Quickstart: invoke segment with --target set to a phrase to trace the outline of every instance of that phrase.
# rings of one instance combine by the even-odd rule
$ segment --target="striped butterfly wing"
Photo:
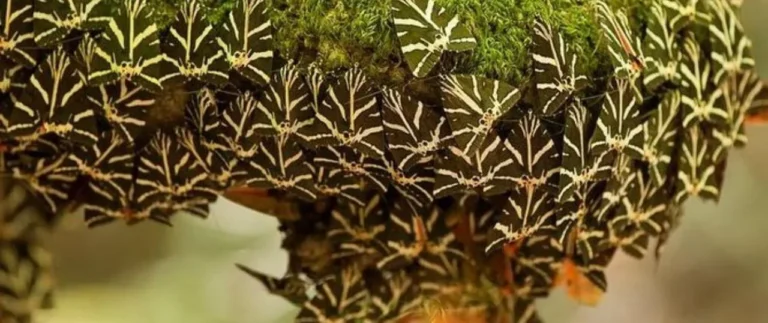
[[[224,149],[236,157],[243,160],[251,158],[257,153],[259,140],[256,135],[251,129],[254,121],[258,105],[258,101],[255,92],[246,91],[240,94],[221,111],[221,120],[223,121],[221,130],[217,135],[218,141],[224,145]]]
[[[309,163],[308,165],[312,171],[314,177],[313,181],[315,186],[314,190],[317,192],[318,199],[329,198],[336,198],[340,201],[360,206],[365,205],[366,201],[365,186],[362,179],[344,172],[344,170],[338,167],[318,166]]]
[[[615,10],[611,9],[605,1],[601,0],[596,2],[598,20],[604,37],[607,39],[608,52],[614,67],[614,75],[620,79],[628,80],[631,86],[632,92],[639,100],[643,97],[637,82],[641,79],[641,74],[647,67],[647,62],[638,38],[631,33],[628,19],[623,9]]]
[[[644,146],[643,160],[648,163],[651,179],[656,186],[662,186],[668,176],[668,169],[673,161],[675,149],[681,122],[680,114],[681,108],[681,93],[676,90],[671,91],[664,95],[660,104],[647,121],[643,125],[646,136]]]
[[[98,119],[109,125],[114,131],[118,131],[131,143],[144,132],[147,117],[148,109],[155,104],[155,96],[141,87],[125,80],[121,80],[114,84],[96,86],[87,88],[87,104],[94,111]]]
[[[366,157],[353,149],[343,146],[336,147],[328,146],[330,147],[319,148],[316,153],[313,160],[316,165],[324,167],[341,169],[347,175],[364,179],[364,186],[366,190],[376,190],[382,193],[387,192],[390,184],[390,176],[385,165],[378,159]]]
[[[649,234],[641,230],[628,230],[623,232],[612,226],[607,227],[607,238],[605,242],[603,242],[605,248],[615,248],[620,250],[632,257],[638,259],[643,259],[648,249],[651,238]]]
[[[135,176],[128,187],[125,187],[122,192],[115,192],[103,191],[93,182],[89,183],[86,202],[84,206],[85,212],[85,220],[88,227],[92,228],[108,224],[118,220],[121,220],[130,225],[135,224],[150,219],[160,223],[169,225],[167,208],[168,210],[167,201],[159,200],[154,200],[152,195],[137,195],[135,179]]]
[[[146,0],[121,0],[121,4],[117,8],[105,31],[105,35],[97,40],[90,72],[88,77],[90,85],[94,86],[111,83],[121,80],[128,80],[134,82],[148,91],[156,92],[162,89],[160,81],[160,64],[163,60],[164,54],[161,52],[157,26],[152,22],[153,13]]]
[[[46,47],[54,47],[62,42],[69,35],[75,31],[91,31],[103,29],[107,27],[111,18],[109,14],[109,9],[104,7],[107,5],[101,0],[39,0],[35,2],[33,18],[34,18],[34,40],[38,45]]]
[[[562,246],[563,250],[568,250],[572,251],[578,248],[580,231],[586,230],[590,230],[589,226],[596,222],[598,208],[605,186],[605,181],[588,182],[578,187],[573,193],[570,199],[563,201],[559,201],[556,210],[556,216],[554,221],[558,243]],[[599,239],[603,237],[603,233],[599,231],[594,236]]]
[[[615,217],[609,223],[609,229],[614,232],[620,238],[639,242],[629,244],[629,248],[622,248],[637,256],[643,256],[647,247],[648,236],[658,236],[663,230],[667,207],[664,201],[667,192],[661,187],[654,184],[650,178],[638,170],[630,179],[626,194],[622,199],[616,211]]]
[[[83,33],[73,52],[70,53],[70,57],[80,77],[87,86],[92,86],[89,76],[94,69],[94,62],[96,55],[97,42],[99,38],[105,37],[103,32],[94,36],[90,33]]]
[[[242,166],[240,161],[224,138],[225,125],[214,90],[206,87],[202,89],[197,93],[196,97],[189,101],[185,112],[186,128],[178,135],[182,142],[203,165],[207,165],[207,171],[217,183],[216,187],[220,190],[236,185],[244,181],[248,170]]]
[[[542,224],[538,231],[523,240],[519,241],[519,246],[512,258],[512,272],[514,283],[518,290],[517,293],[519,297],[539,297],[546,296],[554,283],[556,278],[563,255],[563,251],[558,244],[554,236],[555,228],[548,222]]]
[[[575,244],[574,253],[572,257],[584,263],[589,263],[600,255],[603,250],[611,246],[609,238],[609,230],[607,226],[607,222],[599,220],[594,216],[590,214],[582,218],[575,231]]]
[[[707,23],[712,19],[711,15],[707,12],[707,5],[708,1],[696,0],[663,0],[662,4],[668,16],[669,26],[672,32],[678,32],[686,28],[688,28],[694,23]]]
[[[466,245],[475,245],[470,249],[481,250],[491,250],[488,246],[492,244],[492,231],[498,216],[502,211],[497,200],[489,202],[477,196],[464,196],[457,201],[454,207],[460,211],[459,216],[465,217],[462,219],[458,219],[458,224],[452,228],[457,239]],[[448,214],[449,219],[451,213]]]
[[[426,159],[432,159],[438,150],[444,147],[451,134],[450,127],[446,118],[430,107],[413,97],[397,89],[385,89],[382,98],[383,106],[382,110],[383,116],[383,123],[387,140],[387,148],[391,153],[398,169],[407,170]]]
[[[236,264],[237,268],[260,282],[267,290],[271,294],[280,296],[287,300],[295,305],[300,306],[308,300],[306,283],[298,277],[291,275],[280,278],[274,277],[264,273],[255,270],[240,264]]]
[[[667,203],[665,213],[662,219],[662,229],[658,237],[656,246],[654,251],[654,255],[657,261],[661,256],[672,232],[677,228],[683,215],[683,211],[680,205],[675,203]]]
[[[536,111],[541,115],[551,115],[557,113],[563,105],[574,93],[583,89],[587,85],[588,77],[580,72],[578,66],[578,56],[572,52],[560,33],[553,30],[551,26],[540,19],[536,19],[534,26],[532,55],[534,68],[533,78],[536,91]]]
[[[368,80],[359,68],[352,68],[345,73],[337,80],[330,85],[328,92],[317,112],[316,119],[320,133],[307,139],[318,144],[327,142],[352,148],[369,157],[376,158],[383,158],[386,147],[384,129],[382,122],[382,117],[377,98],[377,92],[372,82]]]
[[[607,266],[615,254],[616,248],[610,248],[599,252],[600,253],[592,259],[588,261],[577,261],[578,270],[596,287],[604,293],[607,289],[607,278],[605,272]]]
[[[541,187],[528,185],[515,188],[507,199],[504,205],[503,211],[493,224],[488,232],[488,244],[485,250],[488,251],[494,250],[504,244],[513,243],[530,236],[534,234],[544,225],[554,221],[554,217],[556,208],[554,197],[548,190]]]
[[[315,201],[317,194],[314,189],[313,176],[311,169],[308,165],[303,152],[297,142],[290,140],[285,136],[263,138],[259,144],[259,153],[247,162],[251,170],[245,183],[255,187],[267,189],[275,189],[289,192],[306,201]]]
[[[11,168],[12,178],[22,181],[33,194],[38,197],[45,206],[49,212],[56,214],[62,206],[69,202],[70,194],[70,190],[78,175],[62,171],[60,167],[66,163],[68,153],[62,153],[51,157],[38,158],[32,162],[25,162]]]
[[[461,265],[460,258],[464,255],[459,253],[458,257],[454,258],[446,258],[443,253],[427,252],[417,260],[418,266],[415,270],[415,274],[421,292],[424,298],[428,298],[432,297],[436,298],[451,297],[457,297],[456,293],[462,289],[461,272]],[[461,252],[456,249],[455,252]]]
[[[395,0],[392,4],[392,12],[396,31],[405,60],[415,77],[424,77],[437,65],[443,52],[448,51],[462,52],[474,49],[477,45],[477,41],[466,26],[462,22],[458,15],[449,13],[448,11],[436,4],[436,0]]]
[[[272,68],[273,52],[272,26],[269,17],[267,0],[236,0],[222,28],[222,33],[218,34],[217,42],[225,56],[230,71],[243,76],[258,86],[269,83]]]
[[[513,126],[504,144],[508,151],[511,153],[520,176],[514,179],[519,186],[542,186],[544,189],[551,182],[556,182],[556,176],[559,171],[560,156],[557,151],[551,137],[545,127],[540,118],[533,113],[529,112]]]
[[[469,155],[474,154],[501,118],[509,112],[521,97],[520,91],[516,88],[503,82],[473,75],[442,75],[440,80],[444,109],[452,130],[451,134],[462,153]]]
[[[518,177],[512,179],[517,184],[507,201],[505,211],[491,231],[492,242],[489,249],[503,242],[507,243],[516,241],[528,235],[537,230],[541,223],[554,214],[554,194],[556,190],[553,184],[557,182],[556,174],[559,170],[560,157],[555,148],[554,144],[539,118],[534,113],[530,112],[514,125],[504,145],[512,156]]]
[[[252,131],[262,136],[288,136],[292,139],[303,139],[298,134],[303,132],[314,123],[314,112],[312,106],[312,89],[306,83],[298,68],[292,64],[288,64],[273,75],[264,94],[259,100],[254,123],[252,127]]]
[[[712,18],[711,22],[708,26],[711,46],[712,76],[714,84],[719,85],[726,81],[727,78],[735,76],[738,73],[753,69],[755,65],[755,61],[752,52],[752,44],[750,39],[745,35],[743,27],[734,8],[730,4],[728,0],[715,0],[713,1],[708,1],[708,11]]]
[[[233,184],[242,180],[246,174],[246,170],[240,167],[237,159],[231,158],[208,144],[203,137],[198,136],[190,129],[183,127],[177,127],[175,130],[175,137],[184,148],[208,176],[209,178],[201,184],[212,193],[218,194],[222,192]],[[233,159],[236,162],[232,164]]]
[[[180,9],[169,29],[169,34],[166,41],[162,43],[161,47],[164,54],[162,66],[163,75],[158,80],[162,84],[190,83],[199,86],[203,84],[222,85],[228,81],[227,66],[224,54],[216,44],[215,28],[208,21],[198,0],[190,0],[181,4]]]
[[[179,147],[183,155],[177,160],[170,159],[171,164],[179,167],[178,178],[174,180],[178,188],[174,203],[171,209],[175,211],[186,211],[201,217],[207,217],[210,204],[216,201],[221,191],[220,186],[228,180],[230,175],[226,173],[226,165],[220,156],[216,155],[215,151],[205,160],[200,160],[197,156],[201,151],[198,146],[185,145],[178,130],[167,135]]]
[[[716,90],[712,83],[713,72],[710,60],[706,58],[699,43],[691,37],[685,39],[683,47],[683,64],[681,65],[682,85],[682,110],[683,118],[682,123],[683,127],[687,129],[703,123],[718,125],[724,125],[728,117],[724,107],[717,104],[722,92]]]
[[[0,52],[0,57],[11,60],[16,64],[22,65],[28,68],[32,68],[36,66],[41,53],[36,49],[37,45],[34,40],[33,19],[33,0],[6,0],[0,8],[0,25],[1,29],[0,38],[3,39],[4,46]]]
[[[311,107],[316,114],[325,97],[329,85],[325,73],[318,68],[316,64],[312,63],[305,71],[303,75],[304,80],[310,91],[311,97]]]
[[[682,146],[678,156],[678,172],[675,187],[676,191],[674,196],[675,202],[679,204],[686,200],[690,196],[698,196],[706,200],[717,200],[720,194],[720,190],[717,183],[716,174],[716,163],[717,157],[714,153],[719,144],[705,129],[696,126],[686,130],[683,134]]]
[[[362,257],[368,257],[374,255],[381,250],[383,246],[381,241],[385,228],[386,219],[381,195],[376,194],[369,198],[365,205],[361,206],[353,203],[340,203],[331,211],[331,224],[328,232],[328,236],[332,243],[338,246],[337,250],[334,253],[334,258],[344,258],[357,256]]]
[[[370,296],[370,300],[368,312],[366,319],[378,322],[390,322],[405,318],[410,314],[418,309],[423,300],[418,289],[417,283],[404,271],[396,271],[385,277],[382,275],[376,279],[369,290]],[[366,277],[367,282],[372,279]]]
[[[613,169],[613,160],[608,160],[608,154],[593,154],[590,148],[590,142],[594,134],[595,116],[577,99],[566,108],[566,119],[563,140],[562,164],[559,174],[559,192],[557,196],[558,203],[563,203],[571,199],[574,193],[589,183],[607,176]]]
[[[174,211],[185,210],[201,216],[207,215],[207,205],[216,199],[217,193],[211,180],[204,168],[180,142],[173,132],[158,132],[141,152],[138,159],[135,196],[145,197],[153,203],[166,203],[165,208]]]
[[[742,147],[746,145],[748,139],[745,132],[745,124],[750,107],[762,93],[763,89],[763,84],[756,73],[753,71],[748,71],[739,74],[726,80],[717,90],[723,92],[717,105],[725,107],[727,114],[727,119],[725,124],[714,128],[712,133],[719,143],[714,153],[718,160],[722,160],[726,159],[728,150],[733,147]]]
[[[424,214],[423,221],[425,230],[424,235],[424,239],[426,243],[424,252],[417,261],[422,273],[428,273],[429,279],[422,279],[419,285],[423,288],[425,287],[424,283],[428,283],[433,278],[440,280],[445,279],[452,283],[457,279],[460,273],[458,268],[461,263],[466,260],[466,256],[463,251],[463,247],[453,232],[447,225],[444,220],[444,211],[434,204],[433,206],[426,208],[420,208],[420,214]]]
[[[484,141],[479,149],[471,155],[463,154],[458,147],[449,147],[447,152],[436,161],[436,169],[434,195],[435,199],[450,196],[460,196],[466,193],[474,193],[493,196],[505,193],[515,188],[514,179],[522,177],[519,168],[515,163],[511,153],[504,145],[500,137],[493,131],[490,136],[485,137]]]
[[[620,204],[622,200],[628,193],[628,188],[633,180],[637,166],[627,156],[619,156],[614,163],[614,170],[610,177],[606,178],[606,185],[599,202],[598,211],[594,214],[601,223],[608,220],[612,217],[616,209]]]
[[[679,66],[682,56],[678,40],[678,34],[674,31],[670,25],[670,17],[668,11],[663,6],[662,2],[654,2],[651,7],[651,15],[644,42],[643,43],[645,53],[647,54],[646,61],[648,68],[643,71],[643,83],[648,91],[653,92],[663,85],[678,85],[680,80],[680,73]]]
[[[383,171],[389,174],[389,181],[398,193],[404,198],[415,205],[425,207],[433,203],[434,198],[433,193],[435,181],[434,177],[435,173],[433,164],[430,158],[423,158],[417,162],[414,166],[409,169],[404,171],[398,168],[392,158],[388,158],[383,161]]]
[[[77,146],[60,167],[61,171],[66,171],[85,176],[89,179],[89,185],[106,194],[115,194],[126,195],[126,190],[130,187],[133,180],[132,172],[134,167],[134,147],[117,131],[108,131],[102,133],[95,144],[88,146]]]
[[[222,114],[219,107],[219,102],[216,96],[216,91],[208,87],[204,87],[188,102],[185,111],[185,119],[187,127],[199,140],[206,148],[219,153],[223,153],[227,148],[226,144],[222,141],[220,136],[224,128],[224,124],[222,121]]]
[[[296,319],[297,323],[349,322],[353,322],[364,318],[366,314],[366,309],[365,305],[368,301],[369,295],[363,280],[361,271],[353,266],[350,266],[343,269],[321,284],[317,288],[317,294],[303,305]]]
[[[427,236],[426,222],[430,220],[424,218],[420,212],[424,209],[416,207],[403,198],[398,198],[392,205],[389,210],[389,219],[383,239],[385,245],[384,256],[376,265],[379,270],[388,271],[399,270],[414,263],[423,251]],[[426,214],[427,216],[436,214]]]
[[[0,57],[0,97],[4,97],[12,93],[18,93],[23,90],[31,75],[32,70],[29,69],[24,66],[4,57]]]
[[[15,137],[25,137],[40,134],[54,133],[71,141],[90,145],[98,140],[94,112],[85,104],[86,94],[85,85],[72,61],[63,49],[59,48],[48,56],[44,63],[40,65],[32,76],[25,90],[18,99],[13,96],[14,110],[11,114],[8,134]]]
[[[630,82],[616,79],[614,86],[604,100],[597,122],[595,132],[590,142],[590,152],[596,156],[607,152],[614,156],[625,155],[635,159],[643,159],[643,144],[645,140],[645,134],[643,130],[643,123],[639,111],[641,103],[637,97],[632,95]]]

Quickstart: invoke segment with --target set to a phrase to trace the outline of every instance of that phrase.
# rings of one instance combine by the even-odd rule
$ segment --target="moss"
[[[399,71],[387,68],[398,55],[397,41],[390,20],[390,0],[276,0],[272,17],[279,51],[290,58],[309,48],[326,69],[348,66],[354,62],[362,63],[371,75],[399,73]],[[589,7],[574,0],[553,0],[549,1],[533,0],[438,0],[438,4],[461,16],[478,39],[479,46],[466,60],[460,71],[482,74],[516,83],[524,79],[530,62],[528,50],[531,40],[531,28],[534,18],[539,16],[562,30],[565,38],[580,56],[587,58],[583,65],[587,70],[595,70],[597,61],[592,54],[598,30]]]
[[[153,19],[160,28],[165,28],[174,20],[181,3],[189,0],[148,0],[148,5],[153,11]],[[197,0],[200,4],[206,14],[209,21],[214,22],[219,22],[227,11],[231,10],[235,0]]]
[[[478,46],[470,60],[474,72],[516,83],[522,81],[527,72],[530,62],[528,49],[530,48],[533,22],[538,17],[549,23],[563,33],[564,38],[577,53],[587,61],[582,63],[587,70],[594,70],[596,61],[591,54],[598,30],[590,8],[579,1],[569,0],[552,0],[548,1],[534,0],[441,0],[441,4],[445,5],[448,9],[461,15],[469,25],[478,40]]]
[[[530,72],[531,27],[535,18],[540,17],[562,33],[565,40],[581,59],[579,66],[592,76],[606,69],[607,58],[600,46],[601,37],[591,0],[437,0],[438,4],[461,16],[478,40],[478,48],[471,53],[451,56],[451,69],[457,72],[481,74],[516,84],[525,82]],[[272,0],[270,15],[273,24],[276,49],[281,57],[301,61],[316,61],[322,69],[329,70],[359,64],[369,76],[386,83],[401,82],[408,77],[400,58],[398,44],[390,17],[391,0]],[[608,0],[613,8],[626,8],[635,30],[641,30],[648,13],[650,0]],[[178,0],[149,0],[156,12],[156,19],[162,27],[173,19]],[[235,0],[201,0],[211,21],[220,21],[226,11],[230,9]]]
[[[272,15],[277,50],[285,57],[303,60],[316,58],[321,67],[328,70],[343,67],[347,67],[354,63],[358,63],[371,75],[386,74],[391,63],[397,52],[396,40],[389,20],[390,0],[274,0]],[[316,57],[302,57],[307,55]]]

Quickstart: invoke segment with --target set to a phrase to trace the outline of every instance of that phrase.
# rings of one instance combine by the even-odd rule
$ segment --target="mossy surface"
[[[371,75],[387,74],[398,57],[398,49],[396,37],[390,21],[390,0],[274,0],[271,13],[277,50],[283,57],[301,60],[314,60],[323,68],[327,70],[359,64]]]
[[[148,5],[153,11],[153,18],[160,28],[167,27],[175,18],[182,3],[186,2],[191,0],[148,0]],[[233,7],[235,0],[196,0],[201,6],[209,21],[214,22],[219,22],[229,10]],[[112,1],[120,1],[118,0],[109,0]]]
[[[437,0],[438,4],[461,16],[478,40],[478,47],[471,53],[451,57],[448,69],[455,72],[479,74],[517,84],[525,82],[530,72],[530,50],[533,21],[539,17],[561,32],[566,41],[580,58],[580,66],[588,74],[595,75],[606,69],[608,60],[602,48],[600,31],[594,11],[593,0]],[[398,83],[410,77],[400,57],[398,43],[391,20],[391,0],[271,0],[270,5],[276,50],[282,58],[315,62],[327,71],[359,64],[370,76],[388,83]],[[635,30],[640,30],[647,16],[650,0],[608,0],[612,7],[626,9]],[[159,25],[165,26],[173,19],[179,0],[149,0]],[[236,0],[200,0],[212,22],[219,22]]]
[[[597,61],[592,54],[598,34],[598,28],[590,7],[571,0],[552,0],[548,1],[534,0],[443,0],[442,3],[450,10],[457,12],[466,21],[478,41],[478,46],[469,60],[471,67],[475,72],[514,83],[519,82],[527,75],[531,61],[529,51],[532,38],[532,27],[535,19],[539,17],[563,33],[564,38],[583,60],[581,65],[588,70],[595,70]]]

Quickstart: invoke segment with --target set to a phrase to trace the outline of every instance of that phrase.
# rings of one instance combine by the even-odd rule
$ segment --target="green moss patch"
[[[273,5],[272,16],[277,50],[286,58],[315,60],[325,69],[331,69],[350,66],[355,63],[359,64],[371,74],[386,72],[398,54],[397,42],[390,21],[390,1],[386,0],[274,0]]]
[[[596,69],[598,61],[593,53],[599,32],[591,7],[575,0],[438,0],[438,4],[461,16],[478,40],[478,48],[468,57],[462,61],[458,71],[480,74],[514,83],[523,82],[528,74],[530,62],[528,49],[531,42],[531,27],[535,18],[540,17],[560,30],[579,56],[584,58],[583,67],[590,71]],[[372,75],[393,72],[388,66],[398,62],[399,50],[390,17],[390,0],[276,0],[272,14],[279,51],[290,58],[303,51],[313,52],[323,68],[329,69],[348,66],[356,62],[361,64]],[[396,79],[402,75],[393,75]]]
[[[408,78],[408,74],[400,57],[398,44],[390,14],[391,0],[272,0],[270,14],[273,25],[276,50],[282,58],[304,61],[313,61],[326,71],[358,64],[373,78],[395,84]],[[515,84],[525,82],[530,72],[530,49],[533,21],[538,17],[548,22],[563,34],[564,39],[581,59],[580,65],[587,74],[594,75],[607,67],[605,53],[600,48],[600,32],[591,2],[582,0],[437,0],[438,4],[461,16],[478,40],[478,48],[470,54],[453,57],[449,68],[457,72],[481,74]],[[635,28],[640,29],[651,0],[609,0],[613,7],[627,10]],[[149,0],[155,10],[158,24],[165,26],[173,19],[178,1],[174,0]],[[218,23],[236,0],[200,0],[208,12],[210,20]]]

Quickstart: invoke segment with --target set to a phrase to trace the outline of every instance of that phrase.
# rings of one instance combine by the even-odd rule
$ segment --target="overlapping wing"
[[[415,76],[424,77],[437,65],[443,52],[448,51],[454,51],[458,52],[472,50],[477,46],[477,41],[466,26],[462,22],[458,15],[450,13],[437,4],[435,0],[395,0],[392,4],[392,10],[396,32],[399,39],[402,52],[408,65]]]

